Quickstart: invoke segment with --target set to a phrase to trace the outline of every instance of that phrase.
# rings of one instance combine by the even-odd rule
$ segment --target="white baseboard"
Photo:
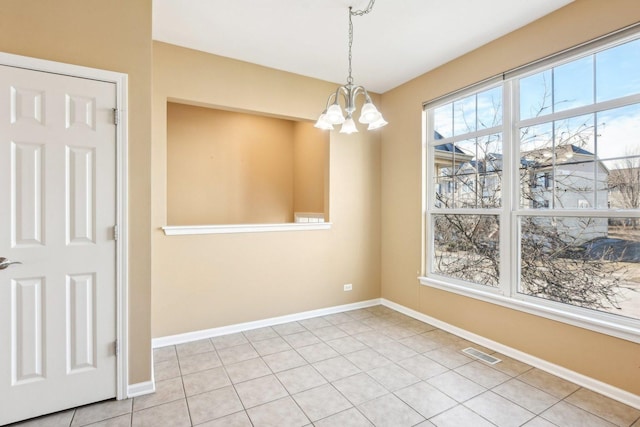
[[[152,339],[152,347],[156,348],[185,343],[229,334],[270,326],[332,314],[363,308],[369,307],[382,304],[380,298],[366,301],[314,310],[288,315],[232,325],[209,329],[191,332],[156,338]]]
[[[568,369],[486,338],[398,304],[381,297],[380,303],[385,306],[446,331],[488,348],[559,377],[583,387],[606,396],[640,410],[640,396],[634,394]]]
[[[156,392],[155,391],[155,383],[152,379],[151,381],[149,381],[133,384],[128,385],[127,392],[127,397],[130,398],[136,397]]]

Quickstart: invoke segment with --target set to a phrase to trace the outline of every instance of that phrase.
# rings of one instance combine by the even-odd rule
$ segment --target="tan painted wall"
[[[421,118],[423,102],[537,59],[631,24],[640,21],[640,8],[637,0],[578,0],[564,8],[382,95],[382,108],[390,124],[383,131],[382,166],[382,297],[559,365],[636,394],[640,394],[640,345],[442,291],[419,285],[417,277],[421,268],[422,233],[421,228]]]
[[[151,0],[60,0],[52,1],[30,0],[2,0],[0,7],[0,51],[21,55],[125,73],[129,75],[129,225],[130,234],[129,255],[130,351],[129,378],[131,384],[151,380],[150,303],[151,256],[150,237],[150,180],[151,60]]]
[[[315,128],[312,122],[296,122],[294,128],[294,212],[300,212],[325,213],[325,217],[328,221],[328,209],[325,210],[325,187],[328,195],[328,160],[329,152],[328,133]]]
[[[281,223],[293,222],[294,176],[294,121],[174,103],[168,103],[167,147],[167,223],[173,225]]]
[[[380,148],[379,133],[364,132],[350,136],[330,133],[330,216],[333,223],[332,230],[188,236],[165,236],[160,228],[167,224],[166,197],[167,140],[166,131],[167,100],[238,111],[256,112],[284,118],[313,121],[324,107],[328,94],[336,89],[333,84],[154,41],[153,53],[152,246],[153,253],[152,272],[153,285],[152,310],[153,337],[158,337],[239,323],[376,298],[380,296]],[[353,283],[353,291],[345,293],[342,288],[343,283]]]

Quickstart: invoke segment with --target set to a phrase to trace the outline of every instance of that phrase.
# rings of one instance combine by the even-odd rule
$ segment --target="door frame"
[[[118,234],[116,242],[116,334],[116,398],[119,400],[128,398],[128,255],[128,143],[128,74],[45,60],[0,52],[0,65],[4,65],[31,70],[112,83],[116,84],[116,105],[118,122],[116,128],[116,223],[118,230]]]

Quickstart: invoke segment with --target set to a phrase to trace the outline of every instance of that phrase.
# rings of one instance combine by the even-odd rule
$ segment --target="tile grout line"
[[[356,407],[358,406],[352,403],[340,390],[336,388],[334,384],[320,372],[317,369],[313,364],[307,361],[308,365],[316,372],[338,393],[352,406],[335,414],[331,414],[318,420],[311,422],[314,423],[329,418],[338,414],[339,413],[345,412],[351,409],[355,409],[357,411],[366,419],[370,422],[372,421]],[[316,335],[313,331],[309,331],[313,334],[312,335],[318,338],[322,344],[324,343],[337,352],[337,350],[331,346],[324,340],[320,337]],[[331,325],[331,327],[334,327],[346,333],[347,332],[339,327],[339,324],[335,324],[330,321],[328,321]],[[347,336],[352,337],[352,335],[347,333]],[[358,375],[360,373],[357,373],[350,376]],[[308,420],[312,419],[307,415]],[[338,353],[339,354],[344,357],[344,354]],[[295,402],[295,398],[291,397]]]
[[[185,385],[184,384],[184,375],[182,375],[182,373],[180,363],[180,357],[178,351],[177,345],[173,347],[175,348],[176,357],[178,360],[179,367],[181,375],[180,376],[182,388],[183,391],[185,404],[187,408],[187,412],[189,417],[189,422],[192,427],[194,424],[188,398]],[[213,348],[213,343],[211,343],[211,344]],[[215,352],[215,348],[214,346],[214,350]]]
[[[228,373],[227,368],[227,364],[223,362],[220,356],[221,363],[224,370],[230,382],[239,401],[242,406],[244,412],[253,427],[254,423],[249,414],[248,409],[252,408],[247,408],[244,402],[241,398],[236,388],[236,384],[241,384],[250,381],[254,379],[267,377],[269,375],[266,375],[236,383],[232,380]],[[252,341],[242,332],[241,332],[243,336],[258,356],[256,359],[260,359],[271,373],[270,375],[272,375],[279,381],[275,373],[271,367],[264,361],[263,357],[254,346]],[[265,402],[259,405],[253,406],[255,408],[274,401],[269,402]],[[245,361],[236,362],[236,363],[241,363]],[[280,335],[274,330],[279,337]],[[253,359],[248,359],[244,361],[252,360]],[[271,328],[273,331],[273,327],[268,327]],[[288,390],[287,393],[289,395]],[[214,346],[215,349],[215,343]],[[281,384],[284,387],[285,386]]]

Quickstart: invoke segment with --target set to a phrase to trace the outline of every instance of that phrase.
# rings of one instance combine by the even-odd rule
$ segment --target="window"
[[[546,315],[555,316],[577,324],[640,341],[640,73],[640,33],[603,41],[554,62],[547,60],[543,68],[529,67],[425,105],[426,135],[426,222],[425,275],[423,283]]]

